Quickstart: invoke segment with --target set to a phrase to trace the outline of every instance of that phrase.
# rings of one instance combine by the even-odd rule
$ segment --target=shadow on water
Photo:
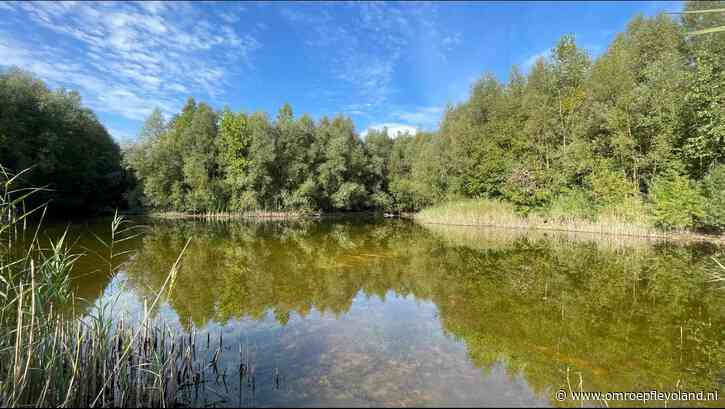
[[[137,315],[145,298],[153,298],[187,240],[192,237],[172,293],[156,315],[186,331],[194,328],[200,337],[221,332],[227,341],[219,363],[232,365],[241,345],[253,357],[261,384],[250,397],[246,387],[229,385],[218,405],[353,405],[357,406],[458,405],[575,405],[553,399],[559,388],[590,391],[675,391],[722,390],[725,379],[725,296],[706,282],[706,273],[720,249],[712,245],[594,239],[567,235],[533,235],[529,232],[416,225],[405,220],[323,221],[210,223],[194,221],[151,221],[144,237],[127,244],[138,251],[123,272],[111,278],[90,258],[76,268],[78,293],[92,302],[120,293],[118,307]],[[82,233],[79,245],[93,249],[93,237]],[[100,231],[100,221],[76,231]]]

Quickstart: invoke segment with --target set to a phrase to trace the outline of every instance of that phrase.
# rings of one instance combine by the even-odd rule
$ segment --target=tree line
[[[392,137],[385,131],[372,130],[363,138],[357,134],[351,118],[340,115],[313,120],[308,114],[297,117],[286,103],[273,118],[266,114],[219,110],[190,98],[178,114],[166,120],[158,109],[147,118],[137,142],[121,151],[90,110],[81,106],[78,93],[49,90],[42,82],[15,69],[0,75],[0,164],[15,170],[33,166],[28,183],[54,188],[48,195],[66,208],[97,208],[122,205],[191,212],[261,209],[344,211],[377,209],[411,211],[455,198],[477,198],[508,201],[524,214],[531,211],[589,217],[608,211],[626,218],[649,214],[658,226],[669,228],[725,228],[725,128],[725,31],[696,36],[686,34],[725,24],[725,13],[691,13],[676,19],[666,15],[635,17],[598,58],[594,59],[568,35],[560,39],[547,58],[540,58],[525,74],[515,66],[504,83],[488,72],[472,86],[468,100],[448,107],[437,131]],[[725,7],[722,2],[687,2],[685,11]]]
[[[426,158],[414,161],[411,181],[423,203],[434,203],[452,195],[471,197],[499,198],[513,203],[524,212],[539,209],[550,212],[594,217],[598,212],[613,212],[626,217],[649,212],[656,224],[664,228],[725,227],[725,130],[725,32],[691,37],[687,33],[724,24],[725,13],[686,14],[678,21],[664,14],[651,18],[639,16],[630,21],[625,32],[618,34],[603,54],[594,61],[570,36],[564,36],[552,50],[550,58],[540,58],[525,76],[514,67],[506,84],[487,74],[474,84],[468,100],[447,110],[434,144],[439,155],[421,154]],[[725,2],[693,2],[685,4],[687,11],[725,6]]]
[[[352,120],[346,117],[323,118],[316,122],[306,114],[295,119],[291,107],[285,104],[272,121],[265,113],[237,113],[227,109],[217,113],[208,105],[189,98],[181,112],[166,123],[158,110],[151,114],[142,129],[139,142],[126,151],[125,160],[140,182],[139,191],[145,206],[160,209],[194,212],[219,210],[284,209],[357,210],[390,206],[385,185],[384,169],[387,158],[383,151],[393,140],[373,137],[365,143],[356,134]]]
[[[596,61],[568,35],[560,39],[547,58],[540,58],[526,75],[514,66],[506,83],[487,73],[472,86],[469,99],[446,110],[438,131],[391,137],[384,131],[370,131],[363,141],[355,132],[351,119],[341,116],[313,121],[308,115],[296,119],[286,104],[272,121],[263,113],[214,112],[208,105],[189,100],[183,110],[166,125],[157,111],[147,121],[140,144],[128,151],[127,162],[139,178],[148,205],[159,208],[195,211],[223,208],[266,208],[339,210],[382,209],[412,210],[461,196],[506,200],[522,211],[549,211],[589,217],[606,210],[627,217],[649,212],[660,227],[725,227],[725,200],[720,193],[725,186],[725,32],[693,37],[686,33],[723,23],[723,14],[687,14],[677,20],[663,14],[652,18],[636,16]],[[718,7],[718,3],[688,2],[685,10]]]

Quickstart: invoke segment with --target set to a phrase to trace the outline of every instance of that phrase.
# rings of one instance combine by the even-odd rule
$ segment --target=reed
[[[423,224],[424,228],[446,243],[453,246],[462,246],[480,250],[510,250],[524,241],[531,244],[540,243],[545,243],[556,248],[567,248],[576,243],[581,244],[590,244],[595,246],[601,251],[618,251],[627,249],[638,250],[643,250],[661,241],[660,239],[613,235],[602,235],[595,233],[544,230],[534,229],[489,227],[483,228],[476,226],[459,226],[440,224]]]
[[[644,214],[634,217],[630,215],[625,217],[615,212],[605,211],[593,218],[532,212],[526,215],[518,213],[513,205],[502,201],[479,199],[469,199],[445,203],[422,210],[413,217],[416,221],[426,224],[438,224],[468,226],[494,227],[516,229],[529,229],[600,234],[665,239],[684,239],[722,241],[722,237],[702,235],[687,231],[671,230],[667,231],[656,228],[652,225]]]
[[[712,259],[717,266],[715,270],[708,272],[709,278],[709,282],[718,284],[722,284],[722,288],[721,286],[720,289],[725,289],[725,266],[720,261],[713,257]]]
[[[39,226],[33,233],[25,222],[31,214],[44,208],[26,210],[22,204],[24,199],[39,189],[13,190],[12,185],[19,175],[12,175],[0,167],[2,179],[0,195],[0,326],[0,407],[160,407],[193,406],[208,402],[209,391],[214,391],[216,398],[215,404],[233,399],[218,390],[228,391],[226,384],[228,377],[237,376],[241,385],[253,392],[256,386],[254,367],[246,348],[240,347],[239,363],[228,366],[229,362],[221,363],[222,345],[221,332],[217,343],[207,342],[205,349],[197,346],[195,329],[188,333],[151,319],[164,293],[170,296],[184,251],[180,254],[154,299],[147,305],[137,326],[111,317],[118,316],[113,300],[97,304],[86,317],[70,318],[57,309],[58,304],[74,302],[69,278],[74,264],[84,253],[75,254],[68,245],[67,232],[44,248],[38,239]],[[111,224],[111,238],[107,241],[97,238],[108,251],[97,255],[107,262],[109,274],[114,274],[120,267],[119,258],[129,252],[118,247],[139,234],[136,227],[116,213]],[[22,239],[32,233],[31,240]]]
[[[204,349],[196,344],[197,333],[186,334],[173,330],[164,323],[145,322],[137,327],[126,325],[124,321],[114,323],[109,317],[109,311],[101,306],[88,320],[66,320],[61,315],[49,314],[44,324],[30,315],[20,316],[15,331],[15,348],[3,352],[3,360],[8,366],[3,371],[3,386],[0,395],[0,406],[5,407],[33,406],[39,407],[169,407],[198,405],[201,399],[208,398],[213,390],[225,390],[227,382],[236,377],[250,391],[256,387],[256,376],[246,368],[254,367],[248,356],[241,354],[236,365],[228,359],[223,366],[219,359],[222,349],[221,338],[212,337]],[[221,394],[222,401],[229,402],[234,398]],[[31,302],[30,307],[36,308],[37,304]]]

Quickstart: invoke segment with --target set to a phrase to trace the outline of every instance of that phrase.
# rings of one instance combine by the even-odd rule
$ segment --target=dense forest
[[[392,137],[385,131],[371,131],[362,139],[348,116],[314,119],[307,115],[295,117],[286,103],[272,119],[265,113],[219,111],[190,97],[180,112],[167,120],[157,109],[147,119],[137,141],[121,153],[91,112],[81,107],[78,94],[48,90],[40,81],[15,70],[0,77],[0,164],[16,170],[36,165],[28,174],[29,183],[56,188],[53,198],[68,207],[98,208],[119,205],[119,193],[123,187],[126,206],[190,212],[261,209],[340,211],[380,209],[410,211],[461,197],[511,202],[520,213],[569,214],[593,219],[604,212],[634,218],[646,213],[660,228],[725,228],[725,111],[725,31],[691,37],[688,33],[725,24],[725,12],[634,18],[599,57],[594,59],[567,34],[525,74],[515,66],[504,83],[488,72],[472,86],[468,100],[448,107],[437,131]],[[685,10],[725,7],[724,2],[689,2]]]
[[[82,106],[80,96],[77,92],[60,89],[52,92],[42,81],[18,69],[0,72],[0,165],[2,169],[0,180],[13,173],[25,171],[21,176],[23,184],[14,183],[20,188],[39,187],[44,189],[27,198],[27,205],[34,206],[51,201],[50,211],[62,214],[95,212],[121,206],[126,174],[121,165],[121,150],[92,111]]]

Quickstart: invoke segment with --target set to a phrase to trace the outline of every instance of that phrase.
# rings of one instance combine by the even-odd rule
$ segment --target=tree
[[[712,28],[725,24],[725,2],[720,1],[706,2],[688,1],[681,21],[687,34],[690,65],[688,92],[686,96],[686,106],[689,116],[688,127],[682,142],[682,150],[687,159],[690,172],[696,177],[702,177],[713,164],[725,162],[725,88],[719,84],[725,84],[725,31],[715,32],[707,32]],[[693,35],[693,33],[704,33],[701,35]]]
[[[646,198],[650,200],[655,221],[664,228],[691,228],[701,221],[710,226],[720,226],[722,216],[715,194],[721,176],[715,170],[725,162],[725,86],[718,85],[725,81],[725,33],[693,37],[686,34],[722,24],[723,14],[698,12],[723,4],[688,3],[682,22],[663,15],[633,18],[602,55],[592,60],[570,35],[564,36],[554,45],[549,56],[538,59],[525,76],[514,66],[506,82],[487,72],[472,85],[468,99],[446,108],[438,131],[391,137],[386,130],[372,130],[361,140],[348,116],[323,117],[316,122],[306,115],[295,119],[291,105],[285,103],[272,121],[263,113],[235,113],[226,108],[218,118],[218,130],[211,109],[190,99],[180,113],[162,127],[157,119],[149,119],[153,137],[144,137],[140,144],[151,148],[144,155],[127,152],[151,205],[190,211],[220,207],[253,208],[316,209],[324,211],[375,209],[414,210],[452,198],[488,198],[507,201],[523,212],[572,212],[595,218],[600,211],[643,220]],[[706,201],[705,205],[696,186],[701,185]]]
[[[721,230],[725,229],[725,195],[722,193],[725,192],[725,165],[721,164],[712,168],[705,177],[702,182],[702,191],[704,199],[704,214],[702,221],[706,226],[716,228]]]
[[[125,177],[121,162],[121,150],[93,112],[83,106],[79,93],[62,89],[51,91],[42,81],[23,71],[15,68],[0,72],[0,141],[0,165],[15,172],[33,168],[24,174],[21,187],[40,186],[48,188],[28,200],[28,205],[35,205],[49,201],[53,202],[52,212],[95,212],[121,206]]]
[[[217,115],[211,107],[203,103],[198,105],[191,118],[190,124],[181,131],[181,148],[183,160],[183,180],[186,210],[194,212],[224,208],[225,202],[218,175],[219,173],[215,140],[217,135]]]

